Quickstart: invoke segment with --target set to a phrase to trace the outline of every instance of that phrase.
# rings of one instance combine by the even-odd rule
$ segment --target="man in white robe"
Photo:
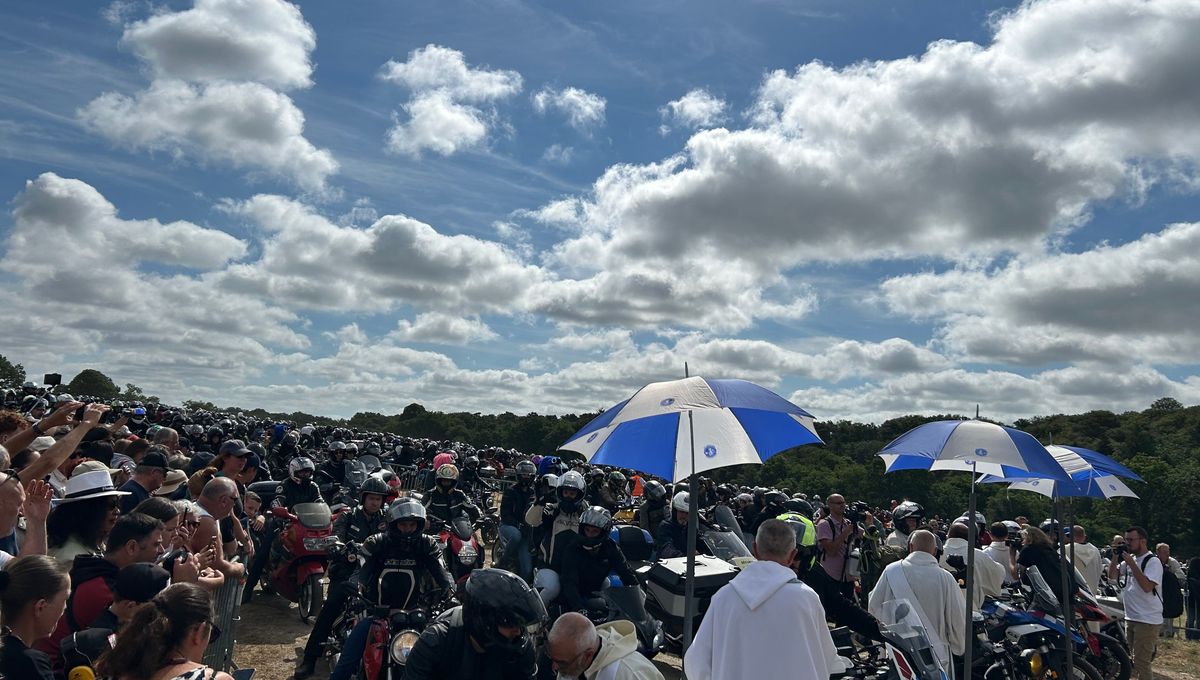
[[[883,604],[897,600],[907,600],[924,625],[939,659],[948,671],[951,667],[951,654],[960,655],[964,653],[966,638],[965,599],[956,579],[939,565],[936,556],[938,539],[926,529],[913,532],[909,545],[910,553],[905,559],[887,566],[869,597],[868,611],[885,623],[890,623]]]
[[[685,673],[690,680],[742,680],[746,678],[787,678],[791,680],[827,680],[836,661],[837,655],[818,595],[808,586],[798,581],[789,566],[796,555],[795,532],[783,521],[771,519],[760,525],[752,549],[758,560],[746,566],[734,579],[715,594],[684,660]]]

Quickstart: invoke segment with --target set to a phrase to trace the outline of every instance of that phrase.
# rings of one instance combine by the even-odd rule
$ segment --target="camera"
[[[1112,548],[1113,559],[1122,559],[1125,553],[1129,552],[1128,546],[1124,544],[1119,544]]]
[[[1019,550],[1023,547],[1023,538],[1019,532],[1015,532],[1004,540],[1006,546]]]
[[[850,521],[854,523],[861,523],[864,519],[864,515],[870,511],[870,507],[863,501],[856,501],[848,505],[844,516]]]

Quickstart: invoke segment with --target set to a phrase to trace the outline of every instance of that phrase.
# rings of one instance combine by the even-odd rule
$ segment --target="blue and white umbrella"
[[[1046,449],[1031,435],[1020,430],[977,420],[948,420],[928,423],[914,428],[889,443],[878,455],[884,460],[887,473],[902,470],[948,470],[967,471],[1004,476],[1011,471],[1027,471],[1036,473],[1042,478],[1069,481],[1067,474]]]
[[[1109,457],[1085,448],[1050,444],[1046,448],[1056,462],[1070,477],[1069,481],[1046,479],[1041,473],[1022,470],[1007,470],[1001,475],[989,474],[980,479],[980,483],[1010,483],[1009,489],[1030,491],[1053,498],[1058,497],[1090,497],[1094,498],[1139,497],[1120,478],[1143,481],[1136,473]]]
[[[823,442],[816,433],[812,415],[770,390],[744,380],[691,378],[647,384],[627,400],[616,405],[591,421],[559,448],[579,453],[592,463],[629,468],[675,481],[683,480],[691,474],[739,464],[760,464],[775,454],[792,447]]]

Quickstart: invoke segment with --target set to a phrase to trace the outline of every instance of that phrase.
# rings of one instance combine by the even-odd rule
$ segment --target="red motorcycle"
[[[449,525],[442,523],[437,528],[437,536],[438,542],[444,553],[450,574],[460,589],[473,570],[484,566],[484,552],[475,536],[474,529],[468,517],[456,517]]]
[[[302,503],[294,506],[291,512],[284,508],[271,508],[272,515],[288,523],[271,548],[271,556],[267,571],[270,575],[266,586],[289,601],[298,603],[301,620],[306,622],[320,611],[325,595],[322,581],[328,568],[329,550],[341,544],[332,529],[334,515],[326,503]]]
[[[406,609],[397,609],[380,606],[369,607],[365,614],[373,619],[362,658],[362,677],[368,680],[396,680],[403,677],[408,656],[427,624],[439,615],[444,607],[437,604],[425,606],[416,606]],[[433,593],[418,599],[426,603],[434,603],[440,599],[440,593]]]

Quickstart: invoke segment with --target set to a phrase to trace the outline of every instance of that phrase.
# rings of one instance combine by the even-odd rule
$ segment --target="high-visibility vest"
[[[642,479],[640,475],[633,475],[633,481],[632,496],[639,497],[643,495],[643,486]]]

